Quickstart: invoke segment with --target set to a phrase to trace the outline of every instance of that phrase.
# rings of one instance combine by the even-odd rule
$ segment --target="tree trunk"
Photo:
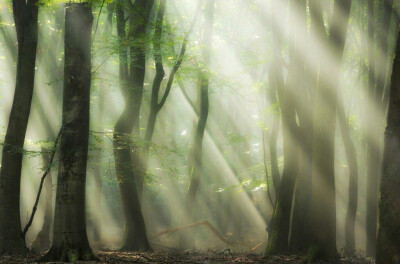
[[[51,172],[49,172],[44,182],[44,189],[45,193],[44,197],[45,203],[45,212],[42,227],[37,236],[35,240],[32,244],[32,250],[36,252],[44,252],[50,248],[50,232],[53,215],[53,205],[52,177]],[[42,157],[44,171],[49,166],[51,166],[50,161],[50,156],[49,149],[42,148],[42,153],[43,151]]]
[[[277,197],[277,201],[275,205],[275,210],[272,222],[273,223],[271,240],[268,246],[267,254],[270,255],[287,252],[288,250],[288,246],[290,223],[290,219],[295,182],[297,174],[298,156],[298,142],[296,142],[298,129],[296,122],[295,104],[293,92],[291,88],[294,83],[294,65],[292,65],[289,73],[288,80],[283,91],[281,86],[281,89],[278,93],[282,115],[283,148],[284,156],[284,166],[280,188]]]
[[[379,131],[375,127],[377,119],[372,117],[367,119],[367,187],[366,212],[366,256],[375,258],[377,231],[378,194],[379,168],[380,160],[379,162],[380,153],[378,145],[376,141],[380,137],[375,133]],[[374,0],[368,0],[368,11],[367,15],[368,25],[368,35],[370,40],[367,45],[369,69],[368,76],[368,90],[369,98],[374,102],[375,84],[375,64],[374,47],[373,43],[375,30],[374,25]]]
[[[74,262],[80,260],[96,260],[89,245],[86,229],[85,200],[86,172],[87,167],[89,124],[90,91],[91,79],[91,34],[93,18],[91,7],[86,3],[70,3],[66,5],[65,28],[65,57],[64,80],[63,109],[63,116],[60,146],[59,171],[57,185],[55,215],[52,248],[42,259],[49,261],[59,261]]]
[[[299,138],[302,140],[296,140],[299,147],[299,152],[298,173],[297,177],[293,210],[290,244],[290,249],[306,253],[310,245],[309,235],[311,232],[310,220],[311,192],[312,158],[313,124],[313,109],[315,85],[311,80],[317,80],[316,74],[312,71],[306,69],[304,62],[297,58],[296,69],[297,67],[297,79],[298,89],[295,90],[295,96],[299,102],[296,106],[296,109],[299,122]],[[298,16],[301,22],[297,35],[302,37],[307,36],[306,40],[311,40],[308,36],[306,18],[306,1],[298,1],[297,8],[302,17]],[[299,57],[299,55],[294,56]]]
[[[316,94],[315,102],[314,119],[313,158],[312,163],[313,165],[311,222],[313,227],[312,244],[308,257],[308,261],[312,263],[319,259],[329,260],[338,257],[336,243],[336,213],[335,180],[334,160],[335,146],[336,113],[337,93],[337,89],[339,82],[341,61],[342,61],[351,6],[351,1],[347,0],[336,0],[334,6],[334,12],[332,21],[330,26],[329,43],[321,39],[326,49],[325,55],[328,59],[333,61],[333,68],[329,64],[321,63],[321,70],[322,76]],[[330,77],[328,82],[326,75],[329,71]]]
[[[379,226],[376,257],[377,264],[398,264],[400,260],[400,196],[399,192],[400,186],[400,76],[400,39],[398,36],[396,48],[396,53],[394,61],[391,82],[389,100],[389,106],[385,136],[381,188],[380,186],[381,193],[379,207]],[[400,36],[400,30],[397,35]]]
[[[30,113],[34,84],[35,68],[38,32],[38,9],[37,0],[30,0],[26,1],[12,0],[13,10],[18,42],[18,54],[17,71],[15,93],[6,134],[3,147],[0,177],[0,233],[2,234],[0,238],[0,255],[17,254],[22,254],[26,253],[26,246],[21,234],[20,207],[20,191],[21,173],[23,154],[23,149],[27,126]]]
[[[349,189],[348,194],[349,194],[347,210],[346,218],[345,223],[345,244],[346,250],[350,251],[350,253],[353,253],[355,249],[355,223],[357,210],[358,200],[358,165],[356,149],[354,144],[351,138],[349,129],[349,125],[346,118],[343,105],[339,102],[337,109],[337,113],[340,126],[343,143],[345,149],[349,170]]]
[[[382,122],[384,118],[381,113],[384,113],[385,106],[382,100],[386,79],[388,52],[388,41],[391,17],[393,6],[393,0],[383,0],[383,10],[382,23],[376,28],[374,25],[375,20],[374,9],[374,1],[368,0],[368,31],[370,40],[368,44],[369,78],[369,97],[379,111],[374,111],[369,113],[370,117],[367,121],[367,196],[366,210],[367,212],[366,227],[366,233],[367,237],[366,244],[366,255],[369,257],[375,257],[376,250],[377,228],[379,189],[379,180],[381,176],[382,146],[382,139],[383,129]],[[375,58],[373,41],[376,30],[377,34],[378,46],[381,51],[380,55]]]
[[[190,180],[189,189],[186,196],[184,208],[184,222],[188,222],[189,219],[191,219],[191,215],[197,193],[199,188],[201,175],[202,175],[202,160],[203,146],[202,146],[206,124],[209,111],[209,71],[202,69],[199,74],[200,90],[200,111],[199,118],[195,132],[193,146],[191,152],[192,157],[190,167]],[[210,64],[213,30],[215,0],[206,0],[204,34],[203,44],[204,48],[203,53],[203,64],[206,70]],[[187,232],[180,237],[179,243],[181,249],[186,248],[191,244]]]
[[[275,192],[275,201],[276,201],[280,186],[281,182],[281,178],[278,165],[277,143],[279,130],[280,118],[279,108],[272,113],[272,124],[269,142],[270,153],[271,173],[272,178]],[[269,98],[271,105],[278,105],[277,95],[277,91],[279,87],[283,86],[283,76],[278,76],[276,71],[274,68],[277,66],[271,66],[270,74],[270,79],[271,87],[269,91]]]
[[[274,190],[275,198],[272,202],[272,206],[274,211],[278,195],[281,182],[281,179],[278,164],[277,143],[278,139],[280,114],[279,108],[272,113],[272,123],[271,132],[269,136],[269,146],[271,169],[271,173]],[[278,105],[277,95],[277,91],[279,87],[283,86],[283,78],[281,74],[281,70],[277,72],[276,67],[278,66],[274,61],[270,67],[269,76],[270,88],[268,92],[268,97],[271,105]],[[267,225],[266,230],[268,234],[268,246],[271,241],[273,226],[273,221],[274,215],[272,214],[271,218],[267,221]],[[271,199],[269,192],[267,199]]]
[[[121,197],[125,218],[124,238],[125,240],[121,250],[138,251],[151,250],[147,237],[145,224],[140,204],[138,191],[139,187],[138,183],[141,182],[142,170],[137,146],[133,146],[131,138],[131,134],[139,118],[144,83],[146,50],[144,37],[150,13],[149,9],[152,5],[153,1],[140,0],[134,2],[131,12],[130,22],[129,39],[127,39],[125,26],[126,20],[122,1],[116,2],[117,25],[117,29],[120,42],[120,83],[122,92],[125,98],[125,107],[114,128],[114,139],[113,143],[117,178],[119,184]],[[129,40],[130,56],[128,59],[128,51],[123,42]]]

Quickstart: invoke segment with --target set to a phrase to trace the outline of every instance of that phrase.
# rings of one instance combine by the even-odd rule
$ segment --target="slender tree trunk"
[[[12,3],[18,42],[18,55],[16,84],[14,97],[3,147],[0,177],[0,233],[2,234],[0,238],[0,255],[17,254],[21,254],[26,252],[26,246],[21,234],[20,207],[20,185],[24,143],[31,105],[34,85],[35,68],[38,33],[38,6],[36,0],[23,1],[15,0]]]
[[[50,247],[50,232],[53,215],[53,194],[52,177],[51,172],[49,172],[44,182],[44,189],[45,193],[44,197],[45,205],[45,212],[42,227],[37,236],[35,240],[32,244],[32,250],[39,252],[47,251]],[[51,166],[50,161],[50,150],[42,147],[42,153],[43,168],[45,171],[48,166]]]
[[[340,126],[343,143],[345,149],[349,170],[349,189],[348,194],[349,194],[347,210],[346,218],[345,223],[345,244],[346,250],[350,251],[350,253],[354,252],[355,248],[355,223],[357,210],[358,200],[358,165],[356,149],[354,144],[351,138],[349,129],[349,125],[346,118],[343,105],[338,102],[337,113]]]
[[[269,146],[271,169],[271,173],[275,196],[275,198],[272,202],[272,206],[274,211],[278,195],[281,182],[281,179],[278,164],[277,144],[278,138],[280,119],[280,112],[278,107],[272,114],[272,123],[271,132],[269,136]],[[270,88],[268,92],[268,97],[271,105],[278,105],[277,94],[277,89],[283,85],[283,77],[281,73],[281,70],[277,72],[276,68],[278,65],[274,61],[272,66],[271,65],[269,74]],[[266,229],[268,233],[268,244],[271,242],[273,226],[273,220],[274,216],[273,214],[269,220],[268,220]],[[267,198],[270,199],[270,197]]]
[[[270,136],[269,141],[269,146],[271,169],[271,175],[273,180],[273,184],[275,192],[275,201],[276,201],[280,186],[281,182],[281,179],[278,164],[277,144],[278,138],[280,119],[280,112],[278,107],[272,114],[272,124]],[[278,105],[277,95],[277,91],[283,84],[283,76],[277,76],[277,71],[273,68],[276,66],[271,66],[270,74],[270,79],[271,87],[268,94],[271,105]]]
[[[65,28],[65,57],[64,80],[63,109],[63,122],[60,143],[59,173],[58,174],[53,239],[51,250],[42,258],[46,260],[73,262],[80,260],[96,260],[89,245],[86,229],[85,198],[86,173],[87,165],[89,129],[90,88],[91,84],[91,34],[93,18],[92,10],[88,3],[71,3],[66,5]]]
[[[102,217],[101,204],[101,200],[103,196],[102,168],[102,150],[99,145],[95,152],[95,156],[93,164],[93,175],[95,184],[94,203],[93,209],[94,213],[91,217]],[[104,114],[105,99],[106,83],[100,83],[97,107],[97,114],[95,122],[97,123],[97,131],[102,131],[104,127],[104,120],[103,122]],[[114,3],[107,5],[108,14],[107,19],[105,23],[104,30],[103,34],[108,35],[112,34],[112,18],[114,13],[115,5]],[[102,248],[102,227],[101,222],[96,219],[92,222],[93,228],[93,239],[101,244],[97,245]]]
[[[191,219],[191,215],[197,193],[199,188],[202,171],[202,160],[203,146],[202,146],[206,124],[209,111],[209,74],[207,70],[203,70],[199,72],[200,92],[200,111],[199,118],[195,132],[192,150],[191,151],[192,156],[190,167],[190,182],[188,191],[185,200],[184,215],[185,223],[189,219]],[[206,14],[205,18],[203,46],[205,47],[203,51],[203,64],[206,69],[208,68],[210,64],[212,41],[213,31],[215,0],[207,0],[206,3],[205,14]],[[189,241],[188,234],[185,234],[179,238],[180,248],[187,248],[190,243]]]
[[[93,163],[94,168],[93,169],[93,174],[95,187],[93,197],[94,195],[93,214],[90,216],[93,218],[102,216],[101,212],[101,208],[102,190],[103,192],[102,183],[102,168],[101,170],[102,164],[101,165],[102,157],[102,150],[98,148],[95,152],[95,157]],[[93,237],[94,241],[101,243],[101,237],[102,233],[101,226],[101,221],[98,221],[98,219],[92,219]],[[99,104],[100,108],[97,117],[101,121],[103,116],[103,111],[101,110],[104,105],[103,99],[100,99]],[[99,99],[103,97],[103,95],[99,95]]]
[[[133,146],[131,138],[131,134],[135,126],[138,122],[142,98],[145,72],[146,46],[145,35],[151,8],[153,1],[138,0],[134,2],[130,16],[130,21],[129,38],[127,38],[125,25],[126,21],[122,1],[116,2],[117,30],[120,41],[120,48],[119,52],[120,60],[120,83],[122,92],[125,98],[125,107],[114,128],[114,139],[113,143],[117,178],[119,183],[121,197],[125,219],[124,238],[125,240],[122,249],[132,251],[152,250],[147,238],[145,223],[139,200],[138,183],[141,182],[142,170],[137,146]],[[129,40],[130,58],[128,56],[128,50],[125,42]]]
[[[60,105],[62,105],[62,82],[55,82],[55,80],[59,80],[63,75],[63,68],[64,60],[58,61],[57,55],[61,52],[62,37],[58,34],[53,34],[47,44],[44,44],[44,49],[53,49],[49,52],[45,54],[47,55],[39,57],[37,64],[41,65],[45,64],[49,72],[51,72],[47,80],[49,83],[53,83],[52,90],[57,103],[53,110],[60,114],[59,116],[61,117]],[[50,171],[45,180],[44,185],[44,193],[45,212],[43,224],[41,230],[38,234],[31,247],[33,251],[40,252],[47,251],[51,245],[50,236],[51,238],[51,226],[53,218],[53,195],[52,176]],[[42,124],[48,137],[55,138],[57,135],[54,128],[54,125],[61,126],[57,119],[57,124],[52,124],[46,113],[45,108],[39,103],[35,105],[38,107],[38,114],[43,117],[41,118]],[[63,32],[63,28],[65,8],[64,4],[60,4],[54,15],[54,18],[57,32]],[[44,169],[53,164],[49,164],[51,156],[49,153],[51,150],[46,148],[42,148],[42,160]],[[34,90],[36,98],[40,98],[40,94],[36,94],[38,90]],[[43,32],[39,37],[39,38],[43,37]]]
[[[400,57],[400,38],[398,37],[396,48],[396,53],[394,61],[391,82],[389,100],[389,107],[387,119],[387,124],[385,132],[385,139],[383,161],[380,203],[379,204],[379,226],[377,247],[376,258],[377,264],[398,264],[400,260],[400,195],[399,191],[400,187]],[[399,30],[398,36],[400,36]]]
[[[377,232],[378,193],[379,171],[380,164],[379,160],[381,156],[378,142],[379,138],[377,134],[379,130],[375,128],[377,119],[376,113],[370,113],[376,117],[367,118],[367,188],[366,211],[366,255],[370,257],[375,257]],[[367,15],[368,25],[368,32],[369,40],[367,45],[369,66],[368,81],[369,98],[374,102],[379,103],[375,98],[376,93],[375,80],[375,66],[374,43],[375,28],[374,25],[374,0],[368,0],[368,11]],[[380,104],[376,105],[380,110]]]
[[[156,68],[156,74],[153,81],[150,106],[150,110],[145,137],[145,143],[149,144],[152,139],[154,132],[156,121],[157,115],[161,108],[159,102],[159,93],[161,86],[162,81],[165,75],[162,57],[162,47],[161,49],[163,23],[165,14],[166,4],[166,0],[161,0],[155,24],[155,39],[153,44],[154,48],[154,57]],[[148,153],[146,153],[149,149],[149,145],[145,151],[145,156]],[[145,158],[147,161],[147,157]]]
[[[308,261],[312,263],[319,259],[325,259],[337,258],[336,235],[336,213],[335,180],[334,160],[335,144],[336,113],[337,93],[337,88],[339,84],[340,68],[343,55],[350,11],[351,7],[351,1],[347,0],[336,0],[334,6],[334,11],[330,27],[329,43],[321,40],[325,45],[327,58],[333,61],[333,67],[328,66],[328,64],[321,63],[321,71],[324,75],[330,72],[332,81],[327,81],[327,76],[322,75],[320,83],[316,93],[314,116],[313,161],[313,175],[311,221],[313,228],[311,252],[309,252]]]

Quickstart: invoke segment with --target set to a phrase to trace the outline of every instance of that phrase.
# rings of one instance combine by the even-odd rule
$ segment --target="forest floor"
[[[151,252],[143,252],[139,253],[131,252],[109,251],[97,251],[95,252],[99,259],[99,261],[94,262],[76,262],[79,263],[91,264],[104,263],[111,264],[134,263],[178,263],[187,264],[232,263],[244,263],[291,264],[300,264],[304,260],[303,256],[294,255],[290,256],[277,256],[265,258],[260,254],[235,254],[237,253],[231,254],[229,250],[226,250],[222,252],[187,252],[183,253]],[[0,258],[0,264],[38,263],[39,255],[32,254],[24,258],[12,257],[4,257]],[[320,262],[323,263],[356,264],[374,264],[374,260],[368,260],[358,257],[354,257],[350,258],[343,258],[338,262]],[[53,263],[61,263],[59,262],[50,262]]]

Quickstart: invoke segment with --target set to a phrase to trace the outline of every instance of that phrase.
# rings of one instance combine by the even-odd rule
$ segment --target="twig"
[[[96,25],[95,30],[93,34],[92,42],[94,41],[97,31],[99,23],[99,21],[102,11],[103,7],[105,3],[105,0],[103,0],[102,4],[100,8],[99,14],[98,16]]]
[[[46,177],[50,171],[51,170],[51,166],[50,166],[53,162],[56,151],[57,145],[61,134],[62,128],[60,128],[60,130],[56,139],[54,143],[54,146],[53,151],[52,151],[50,160],[49,165],[43,175],[40,183],[39,188],[35,202],[32,211],[30,218],[22,233],[22,237],[25,242],[25,240],[26,234],[32,224],[37,208],[41,193],[44,181]]]
[[[223,237],[216,229],[216,228],[211,225],[209,221],[205,220],[207,221],[203,221],[195,222],[191,224],[184,226],[168,229],[149,237],[149,239],[153,239],[169,233],[171,233],[187,229],[198,226],[203,225],[207,226],[212,232],[216,236],[222,241],[229,245],[237,244],[241,244],[241,242],[236,242],[230,241]]]
[[[251,249],[250,251],[253,251],[260,247],[262,245],[268,242],[262,242],[260,243]]]
[[[227,252],[232,256],[231,250],[228,248],[218,253],[217,254],[217,255],[221,255],[225,253],[226,252]]]
[[[147,260],[150,262],[154,261],[150,258],[144,255],[139,254],[135,254],[139,257]]]
[[[175,75],[178,71],[183,61],[186,51],[188,41],[190,34],[191,34],[198,19],[199,14],[201,9],[201,1],[198,1],[198,5],[193,19],[188,30],[185,35],[183,40],[180,53],[174,65],[172,70],[169,75],[167,85],[164,93],[157,107],[159,112],[163,105],[164,105],[169,94],[174,80]]]

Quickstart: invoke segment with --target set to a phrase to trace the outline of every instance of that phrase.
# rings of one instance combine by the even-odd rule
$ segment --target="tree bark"
[[[384,118],[381,113],[385,112],[385,105],[383,99],[384,88],[386,81],[388,54],[389,49],[388,44],[389,33],[391,17],[393,6],[393,0],[383,0],[383,13],[381,25],[375,28],[375,5],[373,0],[368,0],[368,33],[370,41],[368,43],[369,79],[369,96],[371,101],[379,111],[373,111],[369,113],[370,117],[367,121],[367,193],[366,212],[367,216],[366,223],[366,256],[375,258],[376,250],[377,228],[378,224],[377,220],[378,216],[379,182],[381,175],[382,149],[382,139],[383,129],[382,122]],[[378,46],[381,51],[380,56],[375,57],[373,41],[375,34],[378,42]]]
[[[299,153],[298,172],[295,190],[295,199],[293,209],[292,223],[290,241],[290,249],[306,253],[310,245],[310,238],[309,234],[311,233],[310,218],[311,195],[312,155],[313,127],[313,112],[315,85],[311,80],[317,80],[317,75],[313,71],[306,68],[303,61],[297,58],[297,80],[298,87],[295,95],[299,103],[295,105],[299,123],[298,133],[301,140],[296,140],[299,147]],[[306,1],[298,1],[297,6],[300,22],[297,35],[310,41],[307,30],[306,15]],[[295,56],[299,57],[298,52]],[[320,63],[317,60],[317,65]]]
[[[397,264],[400,260],[400,196],[399,192],[400,186],[400,56],[400,39],[398,36],[391,80],[389,100],[389,107],[387,119],[387,124],[385,132],[385,138],[383,159],[381,187],[380,188],[381,193],[379,205],[379,226],[376,257],[377,264]],[[400,36],[400,30],[397,35]]]
[[[74,262],[80,260],[96,260],[89,245],[86,229],[85,198],[86,175],[88,151],[90,95],[91,77],[91,34],[93,18],[92,10],[88,3],[70,3],[66,5],[65,28],[65,55],[62,129],[60,143],[60,152],[56,199],[55,215],[52,248],[42,259],[48,261],[59,261]]]
[[[18,254],[22,254],[26,253],[26,246],[21,234],[20,203],[20,191],[21,173],[23,154],[23,149],[27,126],[30,113],[34,84],[35,68],[38,33],[38,9],[37,0],[30,0],[26,1],[13,0],[12,3],[18,43],[18,54],[16,84],[14,97],[3,147],[2,156],[0,178],[0,233],[2,234],[0,238],[0,255]]]
[[[142,181],[142,167],[138,151],[138,147],[133,145],[131,138],[132,131],[139,120],[140,110],[142,99],[145,71],[146,47],[145,35],[148,22],[153,1],[138,0],[134,3],[130,11],[130,27],[127,37],[125,22],[126,24],[125,12],[123,8],[123,1],[116,2],[117,28],[120,44],[119,57],[120,55],[120,84],[122,92],[125,98],[125,107],[114,128],[113,142],[117,179],[119,183],[121,198],[125,217],[124,242],[122,250],[136,251],[151,250],[147,237],[145,224],[139,200],[140,195],[138,183]],[[129,41],[130,57],[128,55],[128,51],[126,41]]]
[[[290,219],[295,182],[297,174],[298,156],[298,151],[296,139],[296,133],[299,131],[296,122],[295,102],[293,92],[291,88],[294,83],[295,73],[294,65],[292,65],[290,71],[285,87],[281,87],[278,93],[282,115],[283,150],[284,154],[284,166],[281,183],[277,197],[273,219],[273,223],[271,240],[268,246],[267,254],[270,255],[287,252],[289,248],[288,245],[290,225]]]

